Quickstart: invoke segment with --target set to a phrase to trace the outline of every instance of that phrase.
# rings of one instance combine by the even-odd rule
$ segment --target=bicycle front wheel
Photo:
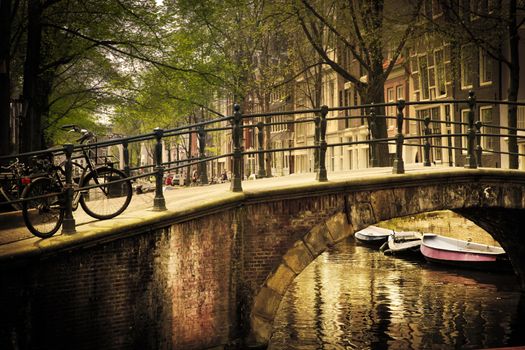
[[[50,194],[60,192],[60,188],[54,185],[52,179],[45,177],[41,177],[33,180],[24,190],[22,194],[22,198],[33,198],[26,201],[22,202],[22,211],[24,222],[31,233],[38,237],[47,238],[55,234],[61,226],[64,216],[64,208],[61,194],[37,198],[34,197],[44,196]]]
[[[108,167],[102,167],[95,170],[86,175],[81,187],[87,187],[97,185],[99,186],[82,191],[80,199],[80,203],[85,212],[92,217],[99,219],[110,219],[122,213],[128,206],[131,200],[132,194],[132,188],[130,180],[125,180],[126,175],[119,170]],[[123,180],[117,183],[108,184],[108,183]]]

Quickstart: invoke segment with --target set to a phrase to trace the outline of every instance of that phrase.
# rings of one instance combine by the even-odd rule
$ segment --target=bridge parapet
[[[106,182],[103,186],[110,186],[120,182],[155,176],[155,197],[152,204],[155,210],[164,210],[165,206],[163,195],[163,175],[173,171],[179,173],[185,171],[189,179],[190,167],[198,167],[200,174],[194,178],[207,183],[206,165],[223,158],[229,159],[224,164],[232,163],[231,192],[241,192],[245,169],[244,158],[257,155],[259,166],[258,177],[266,176],[262,162],[270,154],[281,152],[313,151],[316,179],[321,182],[328,180],[326,165],[326,152],[328,148],[362,146],[369,150],[369,159],[372,167],[380,166],[379,159],[387,159],[387,153],[379,155],[379,149],[387,152],[389,144],[396,147],[391,170],[393,174],[403,174],[405,170],[405,160],[403,155],[407,147],[415,147],[424,151],[418,160],[430,167],[433,163],[432,150],[447,149],[449,156],[448,165],[463,165],[470,169],[477,169],[482,163],[482,158],[491,155],[499,155],[512,158],[508,165],[516,166],[518,158],[522,159],[525,154],[505,151],[502,143],[492,149],[482,149],[486,138],[508,138],[515,139],[525,137],[516,132],[525,130],[511,126],[489,125],[479,119],[478,106],[507,106],[514,107],[525,103],[489,100],[477,100],[471,91],[467,100],[413,101],[400,101],[385,103],[372,103],[367,105],[332,107],[324,106],[320,108],[269,113],[242,113],[242,106],[235,104],[232,115],[165,130],[155,129],[152,133],[75,146],[72,151],[92,150],[96,154],[98,149],[117,145],[123,148],[123,160],[121,165],[127,177],[116,181]],[[286,125],[315,124],[314,145],[297,145],[269,150],[264,136],[265,129]],[[329,143],[326,136],[328,122],[343,121],[349,124],[352,119],[368,120],[369,140],[349,140],[345,142]],[[463,106],[468,108],[468,121],[454,120],[448,114],[444,120],[414,117],[407,114],[408,107],[423,106],[429,104],[443,104],[447,106]],[[179,150],[178,140],[181,136],[190,138],[197,132],[199,136],[199,156],[194,158],[189,153],[185,159],[163,160],[163,143],[176,143]],[[155,154],[150,164],[135,166],[130,165],[129,144],[155,141]],[[231,132],[230,148],[232,152],[214,155],[206,154],[205,142],[208,134]],[[62,157],[70,151],[69,146],[60,148],[0,157],[0,163],[11,159],[47,155]],[[259,129],[258,149],[253,151],[243,150],[242,140],[244,129]],[[396,137],[383,137],[377,129],[381,119],[396,119]],[[66,189],[61,193],[45,193],[46,197],[60,196],[64,203],[64,209],[72,206],[73,196]],[[424,135],[405,135],[403,125],[414,122],[420,124]],[[75,232],[75,220],[68,212],[64,233]],[[271,118],[297,115],[315,117],[282,121]],[[16,204],[34,200],[34,198],[11,198],[7,203]],[[398,110],[396,116],[380,114],[387,107],[394,107]],[[356,110],[366,110],[368,115],[347,115]],[[443,124],[447,125],[447,133],[436,132]],[[88,187],[74,187],[73,192],[84,192]],[[71,177],[71,168],[67,166],[64,170],[66,177]],[[330,111],[341,113],[336,117],[327,117]],[[492,164],[497,167],[503,165],[501,160]]]

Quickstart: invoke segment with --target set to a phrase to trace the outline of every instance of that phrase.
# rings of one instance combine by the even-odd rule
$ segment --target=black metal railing
[[[190,167],[197,166],[200,184],[208,184],[208,171],[207,166],[210,162],[225,158],[231,162],[231,192],[242,192],[243,157],[248,156],[256,156],[258,165],[257,174],[258,179],[267,176],[265,168],[265,156],[272,153],[302,150],[313,150],[315,178],[319,181],[329,181],[326,165],[327,148],[361,145],[369,145],[369,163],[373,168],[379,164],[378,155],[375,150],[375,145],[382,144],[393,145],[395,149],[391,163],[393,174],[405,174],[405,164],[404,155],[406,147],[417,147],[422,150],[422,164],[427,167],[432,165],[432,150],[448,150],[449,167],[461,159],[465,168],[474,169],[482,166],[483,154],[493,154],[519,156],[525,156],[524,154],[493,149],[483,149],[483,143],[486,138],[525,138],[525,129],[483,123],[479,118],[478,105],[497,106],[506,105],[525,106],[525,103],[489,100],[476,100],[474,93],[470,92],[467,100],[411,101],[399,100],[395,102],[329,108],[325,106],[319,108],[280,112],[243,114],[239,105],[233,105],[233,115],[165,130],[157,128],[150,133],[80,145],[67,144],[62,147],[27,153],[0,157],[0,162],[15,158],[26,159],[35,156],[49,156],[65,158],[65,185],[63,193],[51,193],[44,196],[65,195],[65,217],[63,225],[63,233],[75,233],[75,222],[72,212],[71,204],[74,192],[83,191],[98,185],[86,187],[73,186],[72,175],[72,161],[75,153],[84,150],[121,145],[122,149],[122,169],[127,178],[103,184],[104,186],[151,176],[155,176],[155,195],[153,201],[153,209],[157,211],[167,210],[163,191],[164,173],[186,169],[188,177]],[[308,145],[267,149],[263,148],[265,128],[280,126],[290,127],[299,124],[314,124],[313,144]],[[345,120],[348,126],[351,120],[368,120],[368,140],[327,143],[327,124],[331,121]],[[429,117],[419,118],[409,116],[406,108],[428,105],[447,105],[466,108],[468,117],[466,121],[451,120],[450,116],[437,120]],[[197,135],[199,141],[198,154],[194,157],[189,153],[185,159],[163,161],[163,142],[188,135]],[[154,153],[151,164],[136,166],[130,164],[130,145],[143,142],[154,142]],[[206,146],[207,134],[230,131],[230,151],[207,157]],[[380,118],[395,120],[394,134],[390,137],[374,138],[372,131]],[[257,129],[257,150],[243,150],[242,142],[244,129]],[[421,130],[420,134],[406,135],[406,125],[409,121],[419,123]],[[301,115],[301,119],[265,122],[268,117],[285,116],[292,117]],[[367,115],[348,115],[328,116],[330,112],[347,113],[355,110],[359,111],[368,110]],[[395,107],[396,115],[379,115],[378,110],[387,107]],[[446,124],[447,133],[438,133],[431,131],[437,129],[442,130],[441,124]],[[21,198],[4,203],[16,203],[31,200],[31,198]],[[446,146],[433,141],[447,139]],[[458,157],[453,157],[452,152],[461,152]],[[461,141],[464,137],[467,141],[466,145]],[[486,132],[496,130],[507,132]]]

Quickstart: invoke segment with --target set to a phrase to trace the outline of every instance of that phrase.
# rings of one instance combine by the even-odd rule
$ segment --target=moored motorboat
[[[383,228],[375,226],[371,226],[359,231],[354,234],[355,238],[360,242],[369,245],[380,246],[387,241],[388,237],[393,234],[393,230]]]
[[[384,246],[383,252],[386,254],[395,254],[408,253],[419,252],[421,243],[422,235],[421,233],[414,231],[394,231],[394,233],[388,237],[387,243]]]
[[[495,246],[476,243],[474,242],[461,240],[429,233],[425,233],[422,238],[420,250],[427,261],[456,266],[476,269],[489,270],[508,270],[510,266],[507,256],[503,248]]]

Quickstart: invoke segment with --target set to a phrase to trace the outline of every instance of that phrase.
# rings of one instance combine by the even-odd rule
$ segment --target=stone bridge
[[[410,170],[404,175],[392,175],[389,169],[377,169],[371,172],[331,177],[331,181],[322,183],[298,176],[285,179],[265,179],[243,183],[244,193],[230,193],[227,184],[193,189],[184,197],[183,192],[173,191],[173,198],[166,196],[168,212],[132,211],[110,222],[97,222],[80,225],[75,235],[61,235],[45,240],[30,239],[0,246],[0,309],[0,348],[70,348],[73,343],[76,348],[148,348],[199,349],[240,344],[264,345],[270,340],[273,321],[283,295],[296,276],[327,248],[350,237],[354,232],[382,220],[436,210],[451,209],[473,221],[488,231],[508,253],[523,289],[525,290],[525,237],[523,231],[525,220],[525,173],[520,171],[485,169],[428,169]]]

